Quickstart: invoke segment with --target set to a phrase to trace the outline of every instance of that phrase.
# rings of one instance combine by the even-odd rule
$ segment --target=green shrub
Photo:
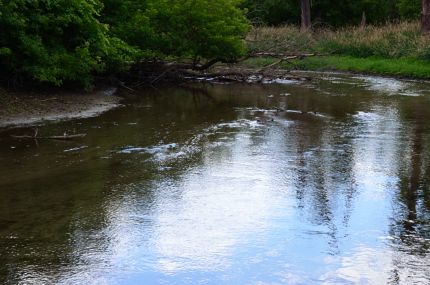
[[[97,18],[103,6],[98,0],[87,1],[83,0],[58,0],[54,1],[44,0],[33,1],[23,0],[12,0],[0,3],[0,62],[1,69],[5,73],[38,81],[60,85],[65,81],[75,81],[87,86],[91,83],[93,72],[101,72],[105,67],[105,61],[106,57],[115,58],[121,49],[112,46],[111,41],[118,42],[118,39],[109,39],[107,26],[99,22]]]
[[[59,85],[67,81],[76,82],[88,87],[91,83],[94,74],[113,73],[126,67],[138,60],[152,58],[185,58],[230,61],[244,53],[243,39],[248,31],[248,23],[242,11],[237,8],[239,0],[80,0],[14,0],[0,1],[0,77],[12,77]]]
[[[130,44],[138,47],[142,52],[142,57],[180,57],[212,59],[216,58],[224,61],[228,61],[243,54],[244,50],[243,39],[246,35],[249,25],[242,11],[237,8],[239,1],[235,0],[152,0],[142,1],[138,0],[130,1],[108,0],[105,7],[106,18],[111,25],[113,34]]]

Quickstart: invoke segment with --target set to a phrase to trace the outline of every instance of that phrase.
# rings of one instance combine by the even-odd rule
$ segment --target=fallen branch
[[[75,135],[71,135],[53,136],[38,136],[24,135],[20,136],[16,135],[11,135],[12,138],[21,139],[43,139],[62,140],[71,140],[79,138],[82,138],[86,136],[86,134],[73,134]]]
[[[281,59],[277,61],[266,66],[265,66],[258,71],[261,72],[272,67],[277,65],[283,62],[286,59]]]
[[[253,52],[241,58],[236,61],[237,63],[242,62],[250,58],[267,57],[278,58],[286,60],[297,59],[303,59],[307,57],[320,56],[325,56],[325,54],[307,53],[296,53],[286,54],[282,53],[264,52]]]
[[[272,70],[268,72],[264,69],[257,70],[251,69],[246,69],[236,68],[227,70],[223,69],[219,70],[215,70],[209,73],[201,73],[194,71],[187,71],[183,73],[190,77],[197,79],[210,80],[214,80],[224,82],[236,82],[257,83],[279,79],[304,81],[305,80],[310,80],[313,78],[306,76],[296,76],[292,75],[284,70]]]
[[[142,61],[134,65],[130,71],[123,78],[123,80],[117,80],[120,86],[130,91],[145,85],[152,86],[155,84],[164,82],[173,83],[182,83],[187,81],[200,80],[230,81],[245,82],[257,82],[277,79],[275,76],[285,78],[286,72],[267,74],[263,72],[285,61],[296,59],[303,59],[307,57],[320,56],[320,54],[310,53],[296,54],[287,54],[267,52],[253,52],[233,63],[239,63],[247,59],[255,57],[267,57],[278,58],[278,60],[258,70],[254,70],[245,72],[240,68],[233,71],[213,71],[218,68],[213,66],[220,61],[217,59],[210,60],[203,64],[199,64],[195,62],[168,62],[160,60],[154,60]],[[260,79],[250,79],[250,77],[257,77]],[[303,80],[303,78],[294,78],[291,79]],[[127,82],[132,85],[125,85],[124,82]],[[211,72],[205,72],[211,68]],[[286,77],[291,78],[291,76]]]
[[[313,53],[305,53],[301,54],[299,53],[285,54],[281,53],[263,52],[257,52],[255,53],[251,53],[251,57],[274,57],[288,59],[302,59],[307,57],[320,56],[322,56],[321,55]]]
[[[120,87],[124,88],[132,92],[136,91],[135,90],[125,85],[123,82],[120,81],[118,82]]]

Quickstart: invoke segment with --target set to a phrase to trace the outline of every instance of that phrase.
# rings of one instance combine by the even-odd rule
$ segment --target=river
[[[70,141],[13,139],[10,135],[32,133],[32,128],[0,130],[0,284],[430,284],[430,84],[386,78],[325,73],[318,75],[311,81],[281,81],[270,84],[213,84],[205,83],[140,91],[133,94],[125,94],[124,106],[97,117],[41,124],[38,134],[87,133],[86,138]]]

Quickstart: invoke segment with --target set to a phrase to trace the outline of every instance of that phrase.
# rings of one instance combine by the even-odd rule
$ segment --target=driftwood
[[[43,139],[62,140],[71,140],[79,138],[82,138],[86,136],[86,134],[73,134],[75,135],[71,135],[53,136],[36,136],[24,135],[20,136],[16,135],[11,135],[11,137],[19,139]]]
[[[196,79],[202,81],[209,81],[232,82],[261,83],[262,82],[272,81],[278,79],[289,80],[308,81],[312,79],[311,77],[307,76],[299,76],[291,75],[288,71],[282,70],[277,70],[265,71],[269,68],[263,68],[259,70],[239,68],[225,69],[224,68],[218,69],[215,68],[212,72],[201,73],[193,71],[187,71],[188,76]]]
[[[35,131],[34,135],[11,135],[12,138],[21,139],[43,139],[62,140],[71,140],[79,138],[82,138],[86,136],[87,135],[83,133],[81,134],[75,134],[69,135],[66,133],[62,134],[64,135],[56,136],[39,136],[38,133],[38,129],[35,129]]]
[[[277,58],[287,60],[299,59],[303,59],[308,57],[321,56],[325,56],[325,54],[307,53],[291,53],[287,54],[285,53],[265,52],[253,52],[237,60],[237,62],[241,62],[251,58],[266,57]]]
[[[145,85],[150,86],[160,83],[183,83],[189,81],[198,81],[241,82],[256,83],[279,78],[281,79],[302,80],[309,80],[309,78],[292,76],[285,71],[279,72],[265,72],[270,69],[273,70],[276,66],[285,61],[296,59],[302,59],[314,56],[320,56],[322,55],[313,53],[293,54],[288,54],[265,52],[254,52],[232,63],[239,63],[250,58],[259,57],[270,57],[280,59],[272,63],[257,70],[254,69],[249,71],[239,68],[231,69],[224,67],[213,66],[219,62],[217,58],[202,64],[198,62],[167,62],[159,60],[154,60],[142,61],[134,65],[128,73],[118,80],[118,85],[132,92],[137,88]]]

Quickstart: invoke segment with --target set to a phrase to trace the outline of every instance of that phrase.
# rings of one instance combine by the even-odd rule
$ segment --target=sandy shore
[[[0,91],[0,128],[18,127],[36,124],[46,121],[52,121],[91,117],[95,116],[119,106],[121,98],[114,95],[116,88],[112,88],[88,93],[78,94],[70,92],[62,93],[52,93],[46,94],[38,93],[10,92]]]

